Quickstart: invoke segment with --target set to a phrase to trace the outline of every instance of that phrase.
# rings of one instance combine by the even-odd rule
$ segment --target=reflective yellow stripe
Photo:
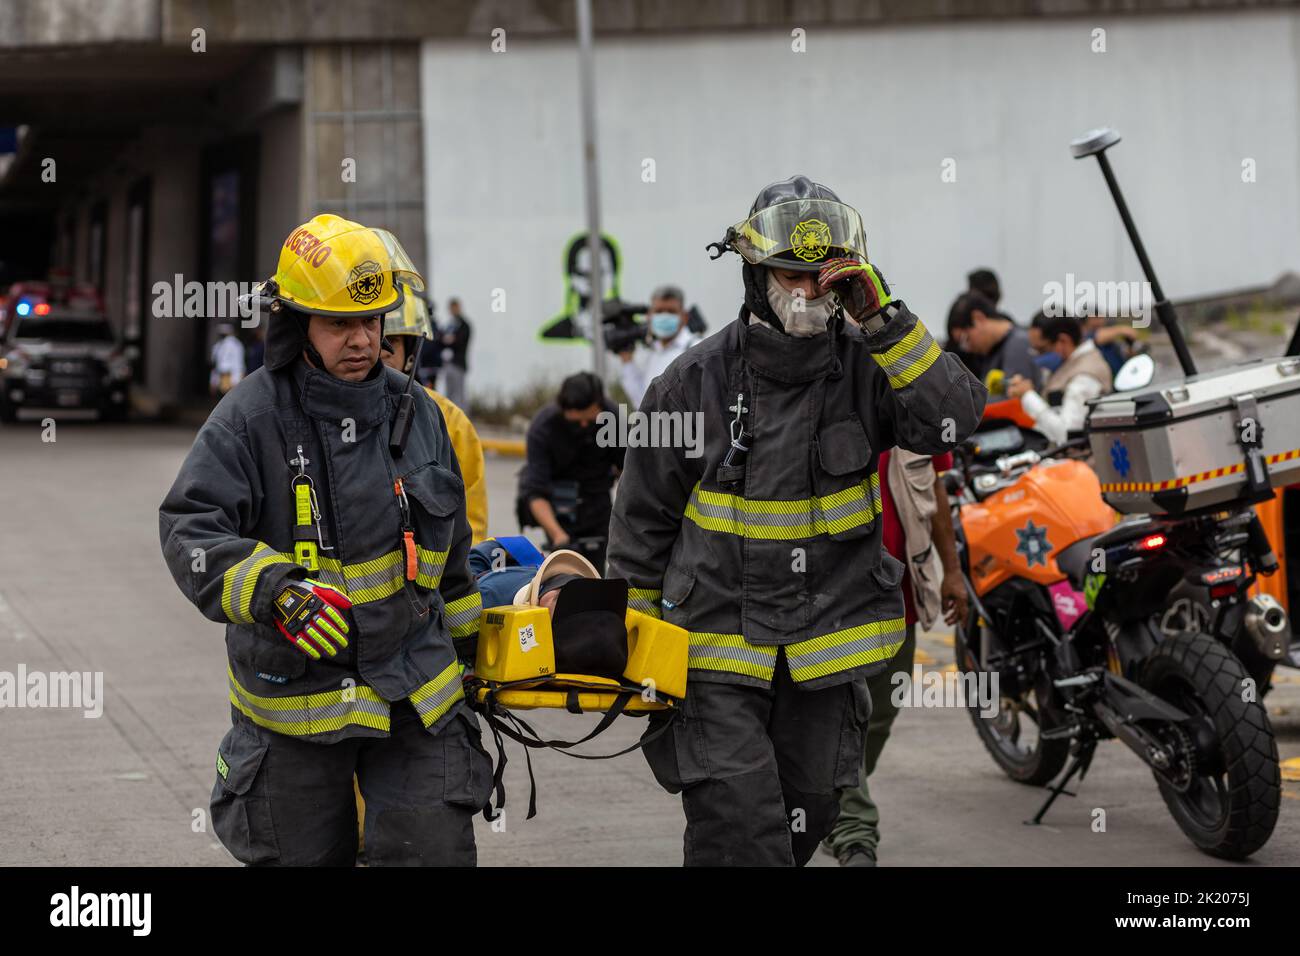
[[[437,677],[423,685],[408,697],[421,717],[424,727],[428,728],[448,712],[457,701],[464,698],[463,687],[458,663],[453,660]]]
[[[400,551],[392,551],[368,561],[344,566],[343,572],[348,584],[348,595],[354,604],[380,601],[398,592],[403,587],[405,557]]]
[[[871,523],[881,512],[880,477],[874,471],[867,479],[833,494],[806,499],[785,500],[760,500],[701,489],[697,483],[686,506],[685,517],[705,530],[733,534],[754,539],[787,540],[839,533]]]
[[[268,546],[259,542],[248,557],[230,567],[223,576],[222,597],[222,609],[229,620],[238,623],[253,623],[251,604],[261,572],[269,565],[294,562]]]
[[[405,557],[402,552],[394,550],[367,561],[345,565],[333,558],[319,557],[320,569],[312,574],[316,579],[345,593],[354,604],[370,603],[383,600],[401,590],[405,579]],[[416,583],[431,590],[436,590],[440,584],[449,551],[434,551],[417,546],[418,568]],[[293,554],[283,554],[285,560],[293,561]]]
[[[904,618],[894,618],[839,630],[784,646],[791,677],[796,682],[804,682],[890,659],[901,649],[905,634]],[[690,644],[688,665],[690,669],[739,674],[772,681],[779,647],[750,644],[741,634],[700,632],[689,633]]]
[[[278,733],[302,737],[336,732],[348,726],[361,726],[387,732],[389,728],[389,705],[370,687],[361,685],[323,693],[269,697],[252,694],[240,685],[228,665],[229,697],[232,705],[256,724]]]
[[[919,319],[914,328],[901,340],[883,353],[873,354],[872,358],[886,373],[892,387],[898,389],[907,386],[934,364],[942,352]]]
[[[787,661],[792,679],[798,683],[890,659],[901,648],[905,634],[905,619],[895,618],[860,625],[832,632],[786,646]]]
[[[453,639],[464,639],[478,634],[482,605],[481,594],[477,591],[471,594],[447,603],[444,610],[444,621]]]
[[[439,586],[449,551],[445,550],[436,552],[417,546],[418,562],[419,566],[417,575],[416,583],[431,590],[436,590]]]
[[[661,610],[660,603],[663,592],[659,589],[628,587],[628,605],[629,609],[640,611],[656,618],[661,618]]]
[[[778,647],[753,645],[746,641],[742,635],[691,631],[689,635],[689,647],[688,668],[693,669],[732,673],[755,677],[769,681],[773,678],[778,651]]]

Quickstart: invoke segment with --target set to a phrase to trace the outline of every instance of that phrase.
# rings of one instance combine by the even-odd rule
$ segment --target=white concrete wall
[[[734,317],[741,300],[737,257],[710,262],[703,247],[745,214],[758,189],[798,172],[830,185],[865,216],[870,254],[902,297],[938,331],[970,268],[989,265],[1001,274],[1005,306],[1023,322],[1041,305],[1043,284],[1074,272],[1080,280],[1133,280],[1142,278],[1094,160],[1075,161],[1066,147],[1072,138],[1100,124],[1120,129],[1125,141],[1109,153],[1167,293],[1174,298],[1264,282],[1300,264],[1300,158],[1297,137],[1300,13],[1283,12],[1014,22],[810,32],[805,53],[793,53],[788,32],[601,38],[597,51],[599,146],[604,228],[622,244],[624,297],[643,298],[659,281],[679,282],[717,329]],[[458,294],[476,325],[471,357],[470,393],[513,389],[532,377],[556,378],[589,362],[589,349],[537,343],[534,332],[561,304],[560,253],[565,239],[584,226],[576,47],[572,43],[508,40],[507,52],[495,54],[482,42],[425,42],[422,60],[428,224],[433,291],[440,301]],[[507,313],[489,312],[491,289],[507,290]],[[1257,161],[1257,183],[1241,182],[1244,157]],[[940,181],[944,158],[956,159],[957,182]],[[1106,28],[1107,53],[1091,51],[1095,27]],[[657,182],[642,183],[641,162],[656,159]]]

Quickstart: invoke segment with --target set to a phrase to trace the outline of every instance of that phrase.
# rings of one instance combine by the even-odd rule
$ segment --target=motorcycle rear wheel
[[[1212,736],[1216,756],[1211,766],[1196,766],[1189,784],[1181,789],[1159,773],[1154,774],[1164,800],[1180,829],[1201,850],[1216,857],[1238,860],[1246,858],[1268,842],[1277,821],[1281,792],[1280,768],[1276,742],[1266,710],[1258,700],[1242,700],[1249,675],[1234,655],[1217,640],[1204,633],[1176,633],[1158,644],[1144,664],[1140,683],[1148,690],[1177,707],[1202,719],[1204,732]],[[1263,688],[1255,688],[1255,698],[1261,697]]]

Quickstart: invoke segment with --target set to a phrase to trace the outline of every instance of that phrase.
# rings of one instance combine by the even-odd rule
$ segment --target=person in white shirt
[[[1048,399],[1039,394],[1029,380],[1019,375],[1012,376],[1007,386],[1008,397],[1020,399],[1023,410],[1035,423],[1034,427],[1057,445],[1067,440],[1068,432],[1082,430],[1087,411],[1087,401],[1112,392],[1113,379],[1110,367],[1092,340],[1083,340],[1081,323],[1073,317],[1063,316],[1046,319],[1040,330],[1047,348],[1061,357],[1061,364],[1049,377],[1043,389]],[[1060,394],[1059,405],[1049,400],[1056,392]]]
[[[664,285],[654,291],[647,316],[648,344],[645,348],[632,349],[619,353],[622,363],[620,377],[623,388],[633,405],[639,407],[649,383],[666,369],[672,361],[690,347],[700,341],[700,337],[687,328],[688,319],[682,291],[675,286]]]
[[[210,376],[210,389],[213,394],[224,394],[232,389],[245,375],[245,354],[243,344],[235,334],[233,326],[225,322],[218,326],[218,339],[213,346],[211,356],[212,370]]]

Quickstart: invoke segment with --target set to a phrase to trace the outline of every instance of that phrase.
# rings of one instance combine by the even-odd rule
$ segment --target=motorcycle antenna
[[[1197,370],[1185,340],[1174,309],[1164,294],[1105,153],[1108,148],[1120,142],[1121,138],[1118,132],[1109,128],[1099,128],[1091,131],[1071,142],[1070,149],[1074,158],[1096,157],[1119,213],[1155,299],[1155,311],[1170,339],[1184,374],[1188,376],[1195,375]]]

